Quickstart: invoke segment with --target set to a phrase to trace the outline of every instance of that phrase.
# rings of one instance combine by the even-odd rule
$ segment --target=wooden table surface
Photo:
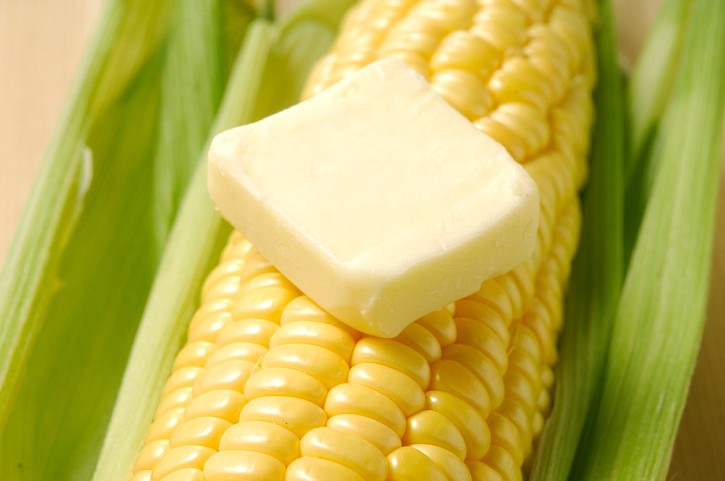
[[[56,124],[71,82],[102,7],[104,0],[0,0],[0,132],[0,264],[4,258],[49,138]],[[674,453],[669,479],[678,481],[725,480],[725,351],[721,348],[725,340],[725,298],[717,292],[725,279],[725,189],[721,189],[715,252],[712,267],[712,285],[706,329],[701,353]],[[645,26],[654,14],[658,0],[615,0],[619,12],[620,39],[625,51],[637,50]]]

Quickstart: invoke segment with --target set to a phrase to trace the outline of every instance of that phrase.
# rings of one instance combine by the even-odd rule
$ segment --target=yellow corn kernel
[[[203,304],[205,307],[211,305],[206,312],[198,311],[192,320],[188,333],[188,341],[215,341],[218,334],[232,319],[231,311],[225,309],[233,304],[230,300],[224,300],[215,302],[211,304]]]
[[[224,346],[239,342],[246,342],[260,345],[261,346],[268,347],[271,338],[278,326],[273,322],[269,320],[261,318],[244,318],[227,324],[219,331],[217,343],[218,346]]]
[[[161,481],[206,481],[203,473],[200,469],[194,468],[184,468],[174,471],[161,479]]]
[[[418,325],[426,329],[433,335],[440,345],[442,349],[456,341],[456,331],[455,324],[452,317],[452,309],[441,309],[420,318],[417,322]]]
[[[162,400],[157,409],[156,414],[157,418],[166,413],[172,409],[182,407],[190,400],[192,393],[192,386],[187,386],[176,389],[168,393]]]
[[[262,421],[247,421],[231,426],[224,434],[219,445],[220,450],[225,451],[232,450],[251,451],[266,454],[274,457],[284,464],[287,465],[300,456],[300,439],[288,429],[280,425]]]
[[[462,435],[466,448],[465,458],[476,459],[481,457],[487,450],[490,444],[490,432],[483,416],[468,403],[452,394],[442,391],[428,391],[426,407],[440,414],[451,422]]]
[[[485,354],[488,359],[493,362],[500,374],[505,373],[508,365],[508,359],[507,346],[504,345],[493,329],[489,328],[485,323],[475,319],[461,317],[456,319],[456,324],[459,335],[458,343],[470,346]]]
[[[239,421],[264,421],[274,423],[285,427],[294,433],[298,438],[311,429],[323,425],[326,420],[326,413],[318,405],[303,399],[291,396],[266,396],[249,401],[240,412]]]
[[[402,410],[388,397],[366,386],[353,383],[345,383],[336,386],[331,389],[325,402],[325,410],[329,415],[348,414],[357,414],[370,417],[382,423],[391,429],[400,437],[405,430],[406,418]]]
[[[483,418],[487,417],[491,409],[491,405],[488,393],[483,385],[468,368],[458,362],[451,360],[441,360],[434,363],[432,367],[432,375],[429,389],[449,393],[457,397],[471,405]]]
[[[316,345],[299,343],[282,345],[270,350],[262,359],[262,368],[288,368],[306,373],[318,380],[328,389],[344,381],[348,373],[348,363],[340,356],[329,350]]]
[[[243,341],[241,342],[232,342],[223,346],[216,345],[216,350],[211,353],[207,360],[207,367],[227,360],[237,360],[255,363],[269,350],[265,346],[253,342]]]
[[[301,440],[300,449],[302,457],[311,457],[325,459],[350,468],[356,472],[364,479],[368,481],[384,481],[387,476],[387,465],[385,457],[374,445],[357,435],[338,431],[328,427],[320,427],[307,432]]]
[[[199,367],[181,367],[183,368],[176,369],[166,382],[162,394],[165,397],[174,392],[180,389],[190,387],[193,385],[197,378],[203,371],[203,369]]]
[[[221,362],[207,367],[195,382],[192,391],[195,395],[210,391],[223,389],[228,390],[242,391],[255,365],[247,361],[229,360]]]
[[[494,469],[506,480],[520,481],[522,478],[521,470],[513,457],[507,450],[497,445],[492,445],[488,452],[484,458],[483,461]]]
[[[150,481],[151,479],[151,471],[149,470],[141,470],[139,471],[134,471],[134,474],[130,477],[130,481]]]
[[[414,380],[397,370],[380,364],[370,363],[360,363],[351,368],[348,376],[349,382],[368,387],[384,395],[391,400],[408,416],[422,409],[425,403],[425,394],[422,388]]]
[[[171,409],[155,419],[148,433],[145,441],[146,443],[158,440],[168,439],[173,432],[174,428],[182,422],[185,408],[181,407]]]
[[[149,471],[153,468],[158,461],[169,449],[169,441],[166,439],[160,439],[154,441],[148,442],[140,452],[137,457],[136,462],[133,468],[134,472]]]
[[[562,301],[578,237],[580,218],[577,191],[585,181],[594,66],[585,0],[362,0],[349,12],[333,50],[314,69],[304,92],[311,96],[380,57],[400,57],[426,76],[435,90],[478,128],[502,143],[539,185],[541,212],[535,251],[529,259],[510,272],[483,283],[478,292],[421,318],[393,339],[371,337],[342,324],[301,293],[238,233],[233,233],[218,265],[208,277],[201,292],[201,304],[189,324],[187,345],[180,352],[164,389],[155,420],[130,476],[133,481],[316,480],[515,481],[523,478],[551,407],[557,333],[562,326]]]
[[[340,414],[331,416],[328,420],[327,427],[345,433],[359,435],[372,444],[384,454],[386,455],[401,446],[401,440],[399,435],[386,425],[368,416],[353,413],[351,414]]]
[[[336,462],[321,458],[309,457],[302,457],[295,460],[288,466],[285,478],[285,481],[306,481],[315,479],[333,479],[341,481],[368,481],[352,469]]]
[[[446,69],[433,74],[431,78],[431,83],[436,92],[443,96],[463,114],[471,120],[475,120],[484,117],[494,106],[494,100],[481,79],[473,73],[467,70],[457,69]]]
[[[208,416],[191,418],[181,424],[173,433],[170,438],[169,443],[172,448],[177,446],[192,445],[208,446],[214,449],[218,448],[220,438],[229,427],[233,424],[226,420],[220,418]]]
[[[504,481],[505,478],[498,472],[483,462],[479,461],[469,461],[466,463],[473,481]]]
[[[408,418],[405,433],[402,439],[403,445],[420,444],[433,444],[441,447],[451,452],[463,460],[467,453],[465,440],[455,424],[446,416],[438,412],[429,409],[425,409]]]
[[[182,367],[203,367],[205,364],[207,359],[213,350],[214,344],[207,341],[188,342],[177,356],[172,369],[178,369]]]
[[[294,392],[297,397],[308,400],[316,404],[323,403],[328,391],[319,379],[302,371],[281,367],[269,367],[255,372],[249,379],[244,388],[244,394],[247,399],[255,399],[264,396],[285,395],[290,392]]]
[[[502,378],[493,362],[480,351],[470,346],[458,343],[446,348],[443,353],[443,358],[453,360],[464,366],[474,374],[483,385],[490,399],[491,409],[496,409],[501,403],[504,397],[505,387]]]
[[[432,458],[430,458],[421,451],[409,446],[404,446],[388,454],[389,474],[389,481],[447,481],[444,471],[436,465]]]
[[[204,465],[203,473],[206,481],[227,481],[231,479],[242,479],[252,481],[284,481],[285,466],[275,457],[254,451],[228,450],[218,452],[212,455]]]
[[[483,300],[468,298],[459,300],[456,304],[456,317],[476,319],[483,323],[490,329],[494,331],[502,344],[508,345],[510,341],[509,322],[490,305]]]
[[[497,49],[499,56],[504,56],[513,52],[524,43],[527,38],[526,31],[527,21],[525,12],[509,1],[490,1],[478,11],[474,18],[471,32],[487,41]]]
[[[423,356],[414,350],[396,340],[366,337],[357,342],[351,360],[351,366],[367,362],[381,364],[399,370],[417,382],[422,388],[426,388],[430,379],[430,367]]]
[[[448,70],[466,71],[476,76],[482,81],[486,80],[490,75],[500,64],[498,53],[493,45],[480,36],[468,30],[457,30],[446,36],[436,50],[431,60],[431,68],[436,74]],[[484,95],[491,96],[487,91]]]
[[[239,416],[239,412],[247,401],[245,397],[236,390],[220,389],[202,393],[197,395],[186,404],[184,415],[184,419],[186,420],[204,416],[211,416],[231,422],[236,422]]]
[[[312,344],[328,350],[339,356],[348,363],[354,346],[355,341],[350,334],[336,326],[312,321],[297,321],[282,325],[275,332],[270,341],[270,348],[288,344]]]
[[[157,481],[179,470],[188,468],[201,469],[210,456],[215,453],[214,449],[204,446],[188,445],[186,446],[179,446],[171,449],[164,454],[155,466],[153,470],[151,480]]]
[[[457,457],[450,451],[435,445],[429,444],[411,444],[410,447],[414,448],[426,455],[446,476],[448,480],[465,481],[471,481],[471,475],[466,465],[461,459]]]
[[[523,462],[525,454],[525,448],[521,434],[512,421],[511,421],[500,413],[493,413],[489,419],[490,428],[493,434],[493,438],[492,443],[505,449],[511,454],[517,465],[519,465]]]

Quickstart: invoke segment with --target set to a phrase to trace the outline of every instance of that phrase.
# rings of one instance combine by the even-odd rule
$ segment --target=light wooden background
[[[0,263],[4,258],[32,182],[52,131],[57,121],[66,95],[103,4],[103,0],[0,0]],[[710,481],[725,480],[725,337],[725,298],[719,291],[725,277],[725,189],[721,189],[720,206],[708,320],[701,354],[674,454],[669,479],[676,481]],[[645,27],[654,14],[659,0],[614,0],[619,12],[619,26],[623,52],[634,52],[639,46]]]

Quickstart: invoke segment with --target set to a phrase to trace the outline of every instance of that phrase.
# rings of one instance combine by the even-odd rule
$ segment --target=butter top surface
[[[229,130],[214,138],[209,157],[209,189],[220,212],[255,245],[276,267],[318,304],[357,329],[376,335],[394,335],[417,318],[475,291],[485,279],[512,269],[533,251],[538,215],[538,194],[534,183],[499,143],[475,129],[471,123],[436,94],[422,77],[399,61],[385,60],[374,63],[309,100],[257,123]]]

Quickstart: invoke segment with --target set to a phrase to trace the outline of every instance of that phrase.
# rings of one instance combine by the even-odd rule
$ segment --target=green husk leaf
[[[649,140],[652,136],[666,106],[671,92],[682,45],[684,30],[691,0],[666,0],[658,12],[656,19],[646,37],[646,41],[630,75],[627,87],[630,141],[629,148],[630,152],[629,161],[625,166],[625,179],[631,179],[637,167],[636,160],[642,160]]]
[[[149,235],[150,220],[128,198],[145,199],[151,187],[149,172],[155,140],[155,116],[158,106],[160,62],[155,59],[148,63],[119,99],[105,112],[101,123],[91,126],[85,142],[94,159],[93,177],[75,226],[58,258],[57,270],[44,273],[46,309],[35,319],[37,323],[24,341],[29,343],[22,373],[15,384],[16,396],[9,405],[12,415],[8,417],[0,435],[0,450],[8,462],[2,465],[3,479],[80,479],[90,471],[86,460],[102,432],[113,401],[113,379],[118,380],[137,320],[158,260],[158,254]],[[123,258],[124,252],[133,252],[133,257]],[[108,255],[116,257],[118,262],[110,261]]]
[[[173,360],[183,341],[188,322],[198,302],[198,297],[204,277],[218,257],[220,239],[225,239],[230,229],[211,206],[206,189],[206,168],[203,162],[196,173],[172,232],[137,335],[94,477],[98,481],[125,480],[153,416],[160,390],[170,371]],[[261,17],[253,23],[226,92],[222,108],[213,131],[218,131],[258,119],[290,105],[298,99],[305,79],[314,62],[329,48],[338,22],[329,14],[336,11],[340,17],[345,11],[338,6],[343,2],[319,0],[302,8],[277,27]],[[325,4],[337,7],[326,9]]]
[[[227,72],[222,45],[224,40],[224,26],[222,22],[222,6],[225,0],[177,0],[173,18],[173,25],[168,44],[161,89],[161,121],[154,165],[154,224],[158,245],[163,248],[184,192],[193,173],[220,103]]]
[[[209,2],[186,2],[186,20],[179,22],[181,0],[154,2],[117,0],[109,3],[94,43],[69,102],[66,113],[40,173],[0,281],[0,314],[11,322],[0,324],[0,459],[0,479],[88,479],[92,473],[125,364],[161,254],[157,236],[167,236],[156,220],[154,165],[159,161],[159,126],[182,125],[191,130],[209,130],[209,115],[180,121],[169,100],[163,108],[159,100],[175,71],[208,65],[223,57],[222,46],[216,41],[201,49],[187,51],[166,42],[172,29],[210,20]],[[215,110],[210,92],[223,90],[223,78],[215,75],[183,78],[171,92],[178,98],[195,102],[201,111]],[[190,36],[201,41],[216,28],[206,28]],[[196,148],[195,160],[206,139],[201,137]],[[173,200],[165,206],[176,210]],[[186,182],[179,175],[173,182]]]
[[[107,364],[98,360],[114,356],[123,345],[123,336],[105,352],[104,337],[115,335],[103,322],[106,310],[119,307],[118,316],[129,313],[120,306],[115,306],[117,295],[106,296],[100,289],[107,286],[108,275],[94,275],[108,260],[99,258],[115,235],[125,242],[135,229],[104,229],[108,217],[130,221],[121,199],[139,193],[121,186],[137,176],[141,163],[148,161],[155,129],[155,99],[158,94],[159,58],[167,28],[169,2],[155,2],[152,7],[141,1],[109,3],[92,51],[73,90],[61,124],[53,140],[32,191],[0,279],[0,347],[0,452],[1,479],[71,479],[89,473],[83,460],[100,436],[93,423],[105,418],[113,397],[113,387],[108,394],[94,379]],[[151,250],[137,259],[138,282],[132,291],[139,292],[151,276],[155,253]],[[133,133],[129,127],[132,116],[140,116]],[[82,296],[75,287],[84,283],[87,288]],[[86,389],[75,390],[76,384],[86,382]],[[77,400],[86,410],[75,410]],[[84,326],[91,326],[87,337],[83,332]],[[131,135],[137,142],[123,143]],[[129,270],[127,265],[118,267],[120,271]]]
[[[687,26],[676,80],[654,144],[658,167],[623,289],[610,344],[600,405],[591,433],[591,438],[574,479],[664,479],[700,343],[706,305],[713,237],[725,93],[722,82],[725,72],[725,57],[721,54],[725,39],[725,3],[706,0],[693,0]]]
[[[37,333],[41,329],[61,255],[83,210],[87,189],[81,189],[79,179],[85,157],[98,162],[97,156],[86,154],[86,134],[110,100],[117,99],[129,87],[141,67],[156,55],[166,31],[167,2],[158,2],[150,9],[137,2],[116,2],[109,4],[95,39],[94,48],[83,65],[81,74],[72,91],[61,121],[62,126],[54,136],[31,193],[0,278],[0,313],[6,322],[0,323],[0,379],[4,380],[0,388],[0,428],[6,421],[20,381],[20,377]],[[121,42],[134,53],[122,61]]]
[[[624,174],[626,183],[625,240],[625,254],[628,260],[640,227],[643,213],[649,197],[655,172],[659,165],[657,160],[662,155],[651,155],[652,145],[664,111],[668,104],[679,64],[685,28],[692,0],[666,0],[659,11],[642,51],[638,57],[630,77],[627,90],[629,123],[629,152]]]
[[[611,5],[609,1],[602,1],[599,10],[599,22],[595,29],[595,42],[597,49],[598,84],[594,94],[596,118],[593,132],[589,182],[583,196],[583,224],[578,252],[572,266],[572,272],[565,312],[565,323],[560,342],[559,359],[556,372],[555,403],[536,453],[530,480],[555,481],[568,479],[582,435],[588,414],[595,403],[599,380],[606,355],[607,344],[623,279],[623,205],[624,189],[622,176],[625,154],[624,136],[625,122],[622,79],[617,62],[615,30]]]

